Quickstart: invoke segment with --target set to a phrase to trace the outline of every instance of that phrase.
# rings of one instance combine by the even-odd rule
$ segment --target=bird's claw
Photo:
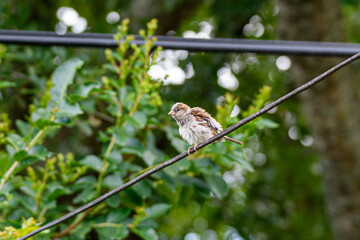
[[[195,152],[196,151],[198,150],[196,148],[199,144],[200,143],[196,144],[188,148],[188,152],[187,150],[188,155],[190,155],[190,151],[193,147]]]

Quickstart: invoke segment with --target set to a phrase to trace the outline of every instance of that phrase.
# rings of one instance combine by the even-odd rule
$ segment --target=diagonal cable
[[[196,149],[200,149],[218,140],[228,134],[234,131],[240,127],[260,116],[277,106],[283,102],[309,88],[318,83],[333,73],[360,57],[360,52],[341,62],[335,66],[318,76],[283,96],[251,115],[243,119],[237,123],[231,126],[222,132],[203,142],[198,145]],[[115,189],[90,202],[79,208],[41,227],[19,239],[20,240],[24,240],[39,233],[44,230],[48,229],[61,223],[70,218],[75,216],[80,213],[98,204],[112,196],[135,184],[140,181],[158,171],[179,161],[188,156],[187,152],[184,152],[170,159],[158,165],[144,173],[134,178]],[[190,154],[195,152],[193,148],[190,150]]]

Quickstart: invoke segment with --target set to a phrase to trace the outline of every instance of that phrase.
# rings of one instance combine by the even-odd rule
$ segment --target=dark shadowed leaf
[[[211,191],[217,198],[223,198],[227,195],[228,191],[228,187],[222,176],[221,176],[213,174],[211,175],[205,175],[206,182],[208,183]]]

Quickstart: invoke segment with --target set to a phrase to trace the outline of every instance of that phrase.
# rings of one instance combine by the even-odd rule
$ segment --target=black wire
[[[254,119],[260,116],[283,102],[307,89],[321,81],[331,74],[360,57],[360,52],[343,61],[327,71],[290,92],[268,105],[251,115],[243,119],[237,123],[228,128],[222,132],[207,140],[201,143],[197,147],[198,150],[218,140],[228,134],[232,132]],[[155,167],[127,182],[115,189],[90,202],[83,206],[51,222],[20,238],[19,240],[24,240],[42,231],[50,228],[96,205],[110,197],[116,194],[140,181],[158,171],[179,161],[187,156],[187,152],[183,152],[175,157]],[[190,154],[195,152],[193,148],[190,150]]]
[[[266,40],[232,39],[221,38],[207,39],[198,39],[167,36],[155,36],[159,40],[155,42],[155,46],[161,46],[165,49],[181,49],[190,51],[211,52],[242,53],[247,52],[267,54],[305,55],[310,56],[350,56],[360,51],[360,44],[344,43],[318,42],[294,41]],[[59,35],[54,32],[36,31],[0,30],[0,43],[26,45],[53,46],[51,45],[82,47],[115,48],[119,45],[113,39],[113,34],[91,33],[83,33],[79,34],[69,33],[63,35]],[[144,44],[144,40],[140,36],[136,35],[133,43],[140,45]]]

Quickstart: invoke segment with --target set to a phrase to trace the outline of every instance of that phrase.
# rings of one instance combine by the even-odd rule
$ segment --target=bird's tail
[[[244,144],[242,142],[231,138],[226,136],[224,136],[224,140],[225,139],[234,143],[236,143],[240,145]]]

